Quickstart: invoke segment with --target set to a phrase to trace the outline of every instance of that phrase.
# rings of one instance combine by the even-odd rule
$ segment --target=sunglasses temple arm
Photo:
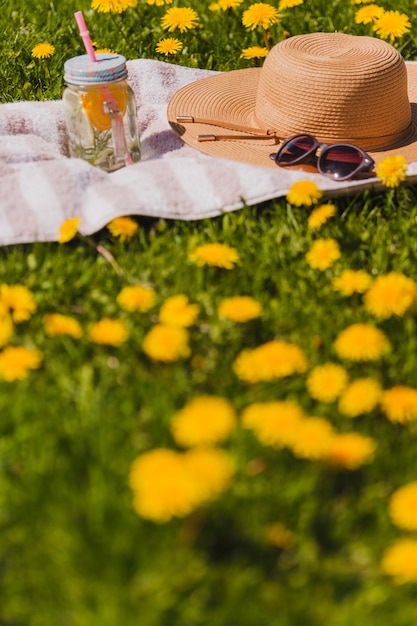
[[[214,120],[198,118],[191,116],[177,116],[176,119],[177,123],[200,123],[212,125],[229,130],[238,131],[251,134],[253,137],[233,135],[225,135],[207,134],[197,135],[197,139],[202,142],[207,141],[225,140],[260,139],[265,139],[276,138],[276,131],[251,128],[240,125],[228,124]]]

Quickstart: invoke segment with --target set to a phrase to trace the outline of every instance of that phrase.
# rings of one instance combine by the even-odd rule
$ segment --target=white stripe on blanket
[[[61,222],[70,217],[81,217],[80,233],[93,234],[117,216],[137,215],[186,220],[195,220],[210,217],[284,195],[294,181],[307,178],[305,172],[290,172],[278,169],[260,168],[207,156],[184,144],[171,130],[166,117],[167,104],[172,94],[186,84],[214,73],[209,71],[184,67],[152,60],[141,59],[128,61],[129,81],[136,95],[143,159],[138,163],[109,175],[81,160],[68,158],[62,101],[6,103],[0,105],[0,245],[58,240]],[[342,191],[338,184],[319,175],[308,174],[325,191],[336,193]],[[364,183],[353,182],[343,186],[344,193],[364,187]],[[409,167],[409,174],[417,174],[417,163]]]

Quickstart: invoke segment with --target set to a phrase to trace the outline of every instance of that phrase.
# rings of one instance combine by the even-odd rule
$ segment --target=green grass
[[[124,244],[104,230],[89,238],[79,237],[64,245],[49,243],[0,248],[0,283],[26,285],[36,297],[37,311],[27,322],[16,325],[11,344],[38,348],[43,354],[42,367],[23,380],[9,383],[0,379],[0,626],[231,626],[323,626],[380,626],[413,626],[417,623],[416,584],[396,585],[382,573],[380,564],[385,548],[405,533],[393,525],[388,514],[389,495],[399,486],[416,479],[417,426],[391,424],[379,409],[353,422],[338,413],[336,404],[318,404],[307,394],[304,375],[248,386],[237,380],[231,364],[241,350],[277,338],[295,341],[305,352],[311,366],[338,359],[332,346],[338,332],[356,321],[376,321],[365,311],[361,297],[344,298],[331,288],[331,279],[344,268],[363,269],[375,276],[392,271],[402,272],[417,282],[417,191],[405,185],[386,193],[367,192],[337,199],[337,213],[317,233],[307,228],[308,210],[293,208],[284,198],[213,219],[190,223],[137,218],[139,232]],[[236,475],[230,488],[214,502],[183,518],[159,525],[140,517],[134,512],[128,478],[131,462],[143,452],[160,447],[176,448],[169,428],[173,413],[200,392],[225,396],[239,412],[250,403],[292,397],[310,414],[326,416],[340,432],[353,430],[375,439],[378,446],[373,462],[355,471],[334,470],[321,463],[297,459],[289,452],[262,446],[249,431],[239,427],[224,445],[236,462]],[[159,20],[167,8],[143,4],[119,17],[90,11],[88,2],[28,0],[23,3],[0,2],[2,31],[1,101],[59,98],[63,88],[63,60],[83,52],[72,14],[82,8],[94,40],[131,58],[157,58],[154,47],[163,34]],[[202,1],[189,3],[201,14],[203,29],[184,35],[184,53],[167,61],[186,65],[225,70],[252,65],[239,58],[242,47],[263,44],[262,33],[244,30],[239,18],[248,1],[235,12],[211,13]],[[190,329],[192,357],[201,356],[201,367],[191,358],[164,365],[150,360],[141,349],[143,338],[156,321],[159,308],[166,297],[183,292],[202,308],[197,323]],[[385,388],[398,384],[414,386],[417,369],[416,308],[402,316],[376,322],[393,344],[389,355],[377,363],[345,364],[352,379],[364,375],[376,376]],[[277,41],[285,29],[292,34],[321,30],[367,33],[352,21],[356,9],[347,2],[315,0],[286,13],[272,34]],[[241,262],[232,270],[195,266],[186,257],[198,243],[223,242],[237,249]],[[249,294],[263,304],[263,317],[240,326],[218,318],[217,307],[222,297]],[[88,338],[88,325],[106,316],[123,318],[130,330],[129,340],[117,348],[95,345]],[[122,310],[115,299],[123,286],[142,283],[154,287],[158,302],[150,312],[136,315]],[[343,254],[333,267],[323,272],[310,269],[304,257],[317,237],[336,238]],[[77,317],[86,332],[81,339],[45,336],[44,314],[55,311]],[[416,7],[410,2],[383,4],[407,13],[413,23],[412,32],[396,44],[407,58],[417,58]],[[265,542],[265,527],[279,521],[294,533],[295,545],[284,551]],[[42,63],[31,58],[31,48],[42,40],[55,45],[55,55]],[[96,250],[103,245],[122,268],[121,274]],[[247,464],[261,458],[264,470],[252,476]]]

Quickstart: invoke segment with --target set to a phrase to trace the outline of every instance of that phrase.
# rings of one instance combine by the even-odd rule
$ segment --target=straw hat
[[[291,37],[275,45],[268,54],[262,68],[243,69],[222,73],[191,83],[175,93],[168,104],[168,119],[173,129],[188,144],[210,155],[261,166],[277,167],[269,157],[281,140],[298,133],[311,133],[322,143],[352,143],[364,149],[378,162],[388,154],[402,154],[408,162],[417,161],[417,64],[407,63],[393,46],[377,38],[336,33],[313,33]],[[204,141],[198,139],[202,134],[207,136]]]

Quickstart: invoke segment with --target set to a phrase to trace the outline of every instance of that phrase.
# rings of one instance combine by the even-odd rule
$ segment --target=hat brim
[[[207,119],[225,126],[229,123],[233,126],[257,127],[254,117],[257,89],[262,68],[250,68],[221,73],[190,83],[176,92],[169,101],[167,112],[168,120],[172,128],[184,142],[206,154],[219,158],[224,158],[257,166],[276,168],[275,162],[268,156],[276,149],[276,142],[271,138],[254,138],[250,135],[242,139],[211,141],[199,141],[198,136],[203,134],[242,136],[244,133],[206,123],[182,123],[177,121],[177,117],[188,116],[198,119]],[[409,164],[417,160],[417,62],[406,62],[409,100],[411,105],[412,123],[409,134],[402,144],[385,151],[368,151],[377,164],[388,155],[401,154]]]

